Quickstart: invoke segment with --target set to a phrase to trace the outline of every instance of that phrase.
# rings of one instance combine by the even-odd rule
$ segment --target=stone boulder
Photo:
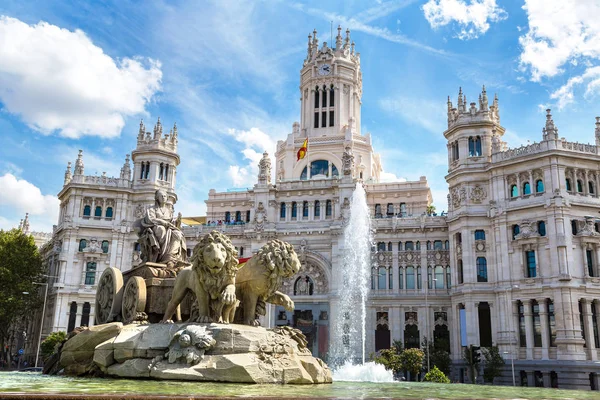
[[[298,384],[331,383],[331,372],[323,361],[312,356],[300,331],[287,327],[270,329],[234,324],[182,324],[125,325],[117,331],[113,328],[98,329],[106,334],[101,337],[97,334],[94,351],[90,353],[91,339],[86,347],[77,343],[70,346],[64,360],[69,360],[76,364],[78,373],[84,360],[91,361],[106,375],[114,377],[196,381],[208,381],[242,383],[259,383]],[[85,358],[83,352],[88,352]]]

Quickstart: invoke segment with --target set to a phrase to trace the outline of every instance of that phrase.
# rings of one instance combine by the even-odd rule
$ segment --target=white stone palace
[[[501,382],[512,385],[511,358],[517,384],[548,387],[598,389],[600,336],[597,326],[600,309],[600,236],[597,218],[600,207],[600,117],[595,125],[595,144],[572,143],[560,137],[549,110],[539,142],[511,150],[503,141],[498,97],[490,101],[484,87],[477,102],[468,103],[460,90],[456,106],[448,99],[448,129],[442,133],[448,142],[448,212],[438,216],[431,212],[432,195],[425,177],[410,182],[380,183],[381,160],[373,148],[370,135],[361,132],[362,75],[359,55],[348,31],[338,30],[334,47],[318,43],[315,33],[309,36],[307,54],[300,72],[300,122],[294,122],[291,133],[278,142],[273,161],[266,152],[260,162],[257,182],[251,190],[209,191],[206,216],[183,218],[188,249],[192,249],[202,235],[216,228],[230,236],[241,257],[249,257],[272,237],[293,243],[302,261],[301,272],[284,284],[297,306],[293,313],[271,306],[264,322],[269,325],[292,325],[304,331],[315,355],[327,357],[332,314],[343,285],[343,231],[356,181],[365,185],[375,236],[371,287],[367,312],[367,354],[390,346],[393,340],[401,340],[406,347],[419,347],[424,338],[447,345],[453,361],[452,379],[463,380],[466,373],[462,346],[498,346],[507,363]],[[150,134],[141,124],[135,151],[126,160],[118,178],[84,175],[83,154],[78,155],[73,174],[69,164],[60,196],[60,217],[51,242],[43,248],[51,279],[44,333],[94,324],[94,293],[99,275],[110,265],[126,271],[139,262],[138,240],[131,224],[154,200],[155,189],[164,188],[175,203],[175,174],[179,159],[177,152],[177,127],[164,136],[160,120]],[[307,156],[297,161],[297,152],[308,138]]]

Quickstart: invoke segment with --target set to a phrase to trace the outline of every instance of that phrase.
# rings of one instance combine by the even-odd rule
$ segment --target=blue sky
[[[454,102],[461,85],[469,101],[475,101],[484,83],[490,96],[499,95],[501,123],[507,130],[504,138],[512,148],[541,139],[545,108],[551,107],[560,135],[574,141],[594,143],[594,116],[599,115],[600,67],[600,4],[595,1],[559,0],[512,0],[286,1],[104,1],[92,2],[66,1],[28,2],[4,0],[0,8],[0,228],[15,227],[26,212],[30,212],[32,229],[50,231],[59,211],[56,195],[62,187],[66,162],[75,160],[78,149],[83,149],[86,174],[118,175],[125,157],[134,147],[141,117],[149,130],[159,115],[165,126],[179,125],[181,163],[177,175],[178,209],[186,215],[204,215],[208,190],[250,186],[255,180],[257,159],[264,150],[272,151],[277,140],[284,139],[299,116],[299,70],[306,53],[307,35],[317,28],[320,42],[329,41],[331,24],[348,28],[360,54],[363,74],[362,132],[371,132],[377,152],[381,153],[386,176],[414,180],[427,175],[438,210],[446,209],[446,144],[442,134],[446,126],[446,99],[449,94]]]

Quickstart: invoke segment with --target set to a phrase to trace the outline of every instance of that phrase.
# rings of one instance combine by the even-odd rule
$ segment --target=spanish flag
[[[305,157],[307,153],[308,142],[308,138],[306,138],[303,143],[301,148],[298,150],[297,155],[297,161],[301,160],[301,159],[305,158]]]

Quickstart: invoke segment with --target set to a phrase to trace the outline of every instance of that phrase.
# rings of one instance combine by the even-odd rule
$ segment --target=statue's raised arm
[[[176,225],[176,220],[172,208],[167,202],[168,197],[166,191],[158,189],[155,194],[155,204],[147,209],[144,216],[139,222],[140,229],[138,232],[141,249],[141,256],[143,261],[164,264],[171,268],[180,263],[186,262],[187,256],[187,252],[185,240],[183,233]]]

